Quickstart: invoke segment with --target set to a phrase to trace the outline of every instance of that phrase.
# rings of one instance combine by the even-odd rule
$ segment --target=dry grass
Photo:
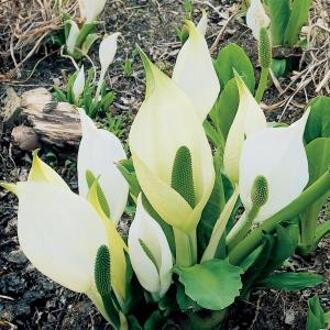
[[[313,7],[311,11],[308,25],[302,29],[302,36],[307,39],[308,48],[304,51],[300,61],[300,67],[299,71],[293,71],[289,79],[280,82],[273,77],[274,83],[279,93],[277,97],[277,102],[271,105],[266,105],[264,109],[272,111],[280,108],[284,109],[280,115],[280,119],[284,116],[288,108],[305,108],[307,102],[311,99],[318,96],[330,94],[330,2],[327,0],[314,0]]]
[[[0,0],[0,64],[6,72],[0,72],[0,81],[6,81],[20,77],[20,69],[23,65],[32,55],[36,53],[46,37],[52,32],[62,28],[62,22],[61,17],[63,13],[68,13],[75,16],[77,11],[77,0],[28,0],[24,1],[18,0]]]

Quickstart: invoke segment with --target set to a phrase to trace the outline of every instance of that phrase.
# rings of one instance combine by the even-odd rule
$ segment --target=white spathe
[[[73,54],[74,53],[77,39],[80,32],[78,25],[73,21],[71,19],[70,24],[70,29],[68,37],[66,41],[66,44],[67,50],[69,54]]]
[[[78,101],[80,97],[84,90],[85,86],[85,75],[84,66],[82,66],[79,70],[73,85],[72,87],[72,91],[74,98],[74,102]]]
[[[120,34],[120,33],[117,32],[112,34],[105,37],[100,44],[99,51],[99,56],[101,67],[100,75],[96,94],[96,99],[98,102],[98,100],[102,85],[104,81],[106,73],[110,65],[113,61],[117,50],[117,41]]]
[[[202,11],[202,16],[200,20],[197,25],[197,30],[202,34],[200,35],[205,36],[207,31],[208,19],[207,14],[205,10]]]
[[[258,40],[259,40],[260,33],[260,29],[263,28],[267,28],[270,24],[270,19],[267,15],[263,6],[263,5],[260,0],[251,0],[250,6],[247,11],[246,18],[246,22],[248,26],[252,31],[253,35],[257,41]]]
[[[38,270],[56,282],[74,291],[86,293],[94,287],[94,268],[97,251],[102,244],[108,244],[106,231],[103,223],[91,204],[84,198],[74,194],[67,188],[44,182],[27,181],[16,184],[16,193],[19,198],[18,219],[18,237],[22,250],[27,257]]]
[[[243,143],[245,138],[262,129],[267,126],[265,115],[244,82],[236,72],[235,77],[239,93],[240,100],[239,107],[229,131],[224,152],[224,168],[226,173],[233,183],[237,183],[239,178],[239,165]]]
[[[82,139],[79,146],[77,166],[78,168],[78,174],[79,192],[82,196],[87,197],[89,190],[86,178],[86,171],[91,171],[96,178],[99,178],[99,183],[104,193],[110,208],[111,219],[117,225],[124,211],[127,201],[129,191],[129,187],[127,182],[118,169],[116,164],[121,160],[126,159],[126,155],[119,139],[113,134],[103,129],[98,129],[92,120],[87,116],[83,110],[80,110],[80,114],[82,130]]]
[[[79,0],[79,4],[80,12],[81,16],[84,17],[87,23],[93,22],[98,20],[98,16],[100,15],[104,8],[107,0]]]
[[[254,182],[257,176],[264,176],[268,184],[268,199],[265,205],[261,207],[255,221],[258,222],[265,220],[292,202],[303,191],[309,180],[308,164],[307,157],[303,142],[303,136],[304,130],[309,113],[308,109],[301,119],[290,126],[283,128],[266,128],[248,137],[244,144],[240,164],[240,176],[239,183],[241,200],[248,211],[252,209],[251,190]]]
[[[190,21],[185,22],[189,32],[189,37],[183,46],[178,55],[174,69],[172,78],[175,82],[186,94],[190,99],[198,113],[199,118],[203,122],[216,100],[220,91],[220,85],[204,35],[207,23],[205,16],[200,23],[199,29]]]
[[[129,143],[135,170],[142,189],[151,204],[164,220],[170,224],[188,233],[196,228],[202,211],[212,191],[215,177],[211,149],[206,136],[199,116],[194,106],[178,86],[154,65],[149,60],[146,55],[142,55],[145,64],[147,80],[147,96],[140,109],[132,125],[129,137]],[[179,193],[171,187],[171,179],[174,160],[178,149],[183,146],[187,146],[191,154],[194,185],[195,189],[196,205],[193,209]]]
[[[129,231],[128,242],[129,253],[132,266],[137,277],[141,285],[149,292],[156,293],[161,297],[167,292],[172,280],[172,274],[173,260],[169,245],[165,235],[160,226],[148,213],[142,205],[141,196],[138,197],[137,206],[135,217],[132,223]],[[152,259],[147,254],[141,244],[141,240],[153,257]]]

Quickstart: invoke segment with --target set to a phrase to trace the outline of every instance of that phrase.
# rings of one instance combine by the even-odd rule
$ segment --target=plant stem
[[[194,230],[188,234],[184,232],[177,228],[173,228],[174,236],[175,240],[176,252],[176,264],[179,266],[189,267],[197,262],[197,243],[196,230]]]
[[[205,250],[202,257],[201,262],[213,259],[216,253],[221,238],[225,231],[228,221],[235,206],[237,199],[239,195],[239,188],[236,184],[232,195],[225,205],[213,229],[208,245]]]
[[[308,254],[313,248],[314,237],[316,229],[317,224],[316,221],[317,219],[312,218],[313,211],[313,207],[311,206],[301,217],[300,225],[301,227],[301,232],[299,248],[304,255]]]
[[[258,86],[256,93],[255,98],[258,103],[260,103],[263,97],[265,91],[267,87],[268,78],[269,68],[266,68],[262,67]]]
[[[322,238],[328,234],[330,234],[330,220],[327,220],[327,221],[317,226],[314,232],[312,233],[314,234],[310,243],[310,244],[305,245],[307,244],[300,243],[299,248],[298,246],[298,251],[301,255],[306,256],[310,254],[315,249]]]
[[[294,217],[320,198],[326,193],[330,191],[330,169],[323,174],[320,178],[311,185],[298,197],[294,201],[284,208],[282,209],[262,223],[262,225],[252,232],[240,243],[229,252],[229,259],[232,264],[239,265],[244,258],[250,254],[260,243],[264,232],[270,232],[274,230],[275,226],[283,221],[288,220]]]

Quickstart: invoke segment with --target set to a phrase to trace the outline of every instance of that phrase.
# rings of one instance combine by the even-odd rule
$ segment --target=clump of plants
[[[276,271],[297,249],[311,251],[326,232],[324,225],[308,227],[305,220],[312,213],[315,224],[318,212],[330,194],[329,158],[319,159],[319,153],[327,150],[329,143],[328,111],[323,106],[328,99],[314,100],[306,109],[301,118],[289,126],[268,122],[255,97],[255,81],[253,67],[241,48],[233,44],[221,51],[214,66],[203,33],[189,20],[185,25],[189,35],[178,55],[171,78],[153,64],[143,51],[139,50],[145,68],[146,80],[145,99],[132,125],[129,136],[130,158],[128,159],[120,142],[112,133],[97,128],[84,110],[80,110],[82,133],[77,162],[79,194],[72,192],[63,179],[34,153],[32,167],[27,181],[15,184],[1,183],[19,198],[18,221],[18,235],[22,250],[38,270],[56,282],[70,289],[87,295],[114,329],[161,329],[175,325],[183,329],[215,329],[221,325],[235,299],[247,299],[254,287],[297,290],[322,284],[323,277],[314,273]],[[127,237],[117,227],[129,197],[137,206]]]
[[[82,20],[82,22],[79,27],[76,21],[72,20],[67,14],[63,16],[64,22],[65,46],[66,53],[71,56],[77,60],[87,55],[90,49],[93,45],[100,37],[96,30],[99,24],[98,17],[100,15],[104,8],[107,0],[79,0],[79,9]]]
[[[68,102],[82,108],[84,108],[88,116],[95,118],[97,114],[105,113],[113,102],[115,98],[115,94],[113,91],[109,91],[105,82],[105,77],[109,67],[113,61],[117,50],[117,40],[120,33],[114,33],[105,37],[100,44],[99,51],[99,56],[101,67],[98,80],[96,76],[96,70],[94,67],[89,70],[88,71],[86,79],[85,71],[83,66],[73,74],[69,76],[65,91],[54,85],[54,92],[53,94],[56,100]]]
[[[306,40],[300,39],[301,29],[308,19],[309,10],[312,2],[311,0],[264,0],[251,0],[247,5],[248,7],[246,17],[247,24],[252,31],[255,38],[261,43],[267,38],[278,54],[275,54],[271,64],[271,68],[277,76],[281,76],[292,69],[294,60],[294,53],[293,48],[306,47]],[[263,53],[259,51],[259,55]],[[261,65],[262,69],[265,67]]]

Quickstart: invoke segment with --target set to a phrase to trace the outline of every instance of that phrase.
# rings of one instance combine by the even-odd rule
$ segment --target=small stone
[[[11,251],[5,258],[7,259],[7,261],[17,264],[22,264],[27,262],[28,260],[25,256],[21,250],[13,250],[15,251]]]
[[[290,309],[286,311],[285,316],[285,324],[292,325],[293,325],[293,324],[295,320],[295,314],[293,310]]]
[[[38,135],[35,132],[33,128],[21,125],[16,127],[12,130],[11,136],[14,144],[22,150],[25,151],[32,151],[36,149],[40,146],[39,141]]]

